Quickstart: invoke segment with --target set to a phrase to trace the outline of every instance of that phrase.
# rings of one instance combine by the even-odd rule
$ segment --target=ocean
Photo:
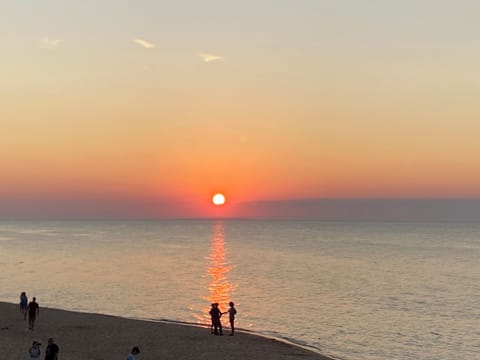
[[[480,359],[480,223],[393,223],[233,220],[171,220],[165,221],[0,221],[0,301],[19,302],[20,291],[26,291],[30,299],[35,295],[41,306],[138,318],[208,324],[210,303],[219,301],[222,312],[228,310],[228,301],[234,301],[238,312],[236,322],[238,328],[300,344],[337,359],[354,360],[416,359],[432,360],[451,359],[476,360]],[[228,333],[228,318],[222,320]]]

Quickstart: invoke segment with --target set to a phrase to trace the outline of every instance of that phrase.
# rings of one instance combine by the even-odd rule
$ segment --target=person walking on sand
[[[58,357],[59,349],[58,345],[54,343],[54,339],[51,337],[49,337],[48,340],[48,344],[45,351],[45,360],[58,360]]]
[[[37,315],[39,315],[39,306],[37,302],[35,297],[34,296],[32,300],[28,305],[29,327],[30,330],[34,330],[34,325],[36,318]]]
[[[135,355],[138,355],[140,352],[140,350],[138,346],[134,346],[129,354],[128,353],[127,360],[135,360]]]
[[[36,360],[40,359],[41,352],[40,347],[41,343],[40,343],[37,341],[33,341],[32,345],[29,350],[29,360]]]
[[[223,336],[221,320],[220,320],[222,313],[219,308],[219,304],[217,303],[212,303],[211,305],[211,309],[209,313],[211,316],[211,320],[213,327],[213,334]]]
[[[229,314],[229,319],[231,330],[231,334],[230,332],[229,336],[233,336],[235,327],[234,326],[235,316],[237,312],[234,306],[234,304],[233,302],[229,302],[229,305],[230,307],[228,311],[222,314]]]
[[[25,292],[22,292],[20,296],[20,311],[23,315],[24,316],[24,320],[26,320],[28,309],[28,299]]]

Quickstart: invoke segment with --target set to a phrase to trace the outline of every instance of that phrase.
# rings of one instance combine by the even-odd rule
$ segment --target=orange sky
[[[273,7],[249,0],[237,5],[192,2],[188,7],[140,1],[133,9],[114,1],[94,6],[48,2],[32,6],[27,15],[20,4],[8,4],[0,16],[0,32],[3,40],[0,74],[0,199],[29,198],[29,211],[40,213],[48,197],[67,209],[79,207],[85,197],[114,201],[168,201],[174,214],[189,213],[185,208],[204,206],[215,191],[225,191],[231,203],[260,200],[314,198],[435,198],[480,198],[480,105],[479,40],[480,26],[476,18],[480,5],[467,1],[447,3],[406,1],[401,4],[360,5],[353,1],[336,2],[308,1],[300,3],[280,2]],[[157,213],[154,204],[143,209],[139,204],[130,216],[164,216],[163,210]]]

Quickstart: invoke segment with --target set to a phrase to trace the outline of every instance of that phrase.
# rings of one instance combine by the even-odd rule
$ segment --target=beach
[[[184,359],[242,359],[283,360],[301,358],[305,360],[331,360],[317,353],[281,341],[239,331],[233,336],[228,336],[229,328],[224,329],[224,336],[211,335],[209,327],[205,327],[173,323],[138,320],[99,314],[83,313],[41,307],[33,331],[28,330],[28,319],[24,320],[19,310],[18,304],[0,302],[0,353],[10,359],[26,359],[31,343],[36,340],[40,342],[43,358],[48,338],[53,336],[55,343],[60,347],[59,359],[78,360],[112,360],[125,359],[133,346],[138,346],[142,352],[137,356],[137,360]]]

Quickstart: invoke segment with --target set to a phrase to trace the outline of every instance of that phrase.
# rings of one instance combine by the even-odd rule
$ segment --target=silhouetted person
[[[141,352],[140,351],[139,347],[135,346],[134,346],[129,354],[128,353],[127,360],[135,360],[135,355],[137,355]]]
[[[220,318],[222,314],[218,306],[220,304],[216,303],[212,303],[211,305],[211,309],[209,313],[211,316],[211,320],[213,328],[213,333],[216,335],[223,335],[222,328],[222,326]]]
[[[59,349],[58,345],[54,343],[54,340],[51,336],[49,339],[48,337],[48,344],[45,351],[45,360],[58,360],[58,357]]]
[[[234,304],[235,303],[231,302],[229,304],[230,307],[228,311],[222,314],[224,314],[229,313],[229,320],[231,329],[231,333],[228,335],[232,336],[234,335],[234,331],[235,327],[234,326],[235,316],[237,312],[234,306]]]
[[[209,313],[211,316],[211,334],[214,334],[214,318],[212,314],[212,311],[215,306],[215,304],[213,303],[211,304],[211,308],[209,312]]]
[[[29,325],[29,329],[32,330],[34,329],[34,325],[36,318],[37,315],[39,315],[39,306],[37,302],[35,297],[34,296],[32,300],[28,305],[28,309]]]
[[[23,315],[24,316],[24,320],[26,320],[27,315],[28,311],[28,299],[25,292],[22,292],[20,296],[20,311]]]

